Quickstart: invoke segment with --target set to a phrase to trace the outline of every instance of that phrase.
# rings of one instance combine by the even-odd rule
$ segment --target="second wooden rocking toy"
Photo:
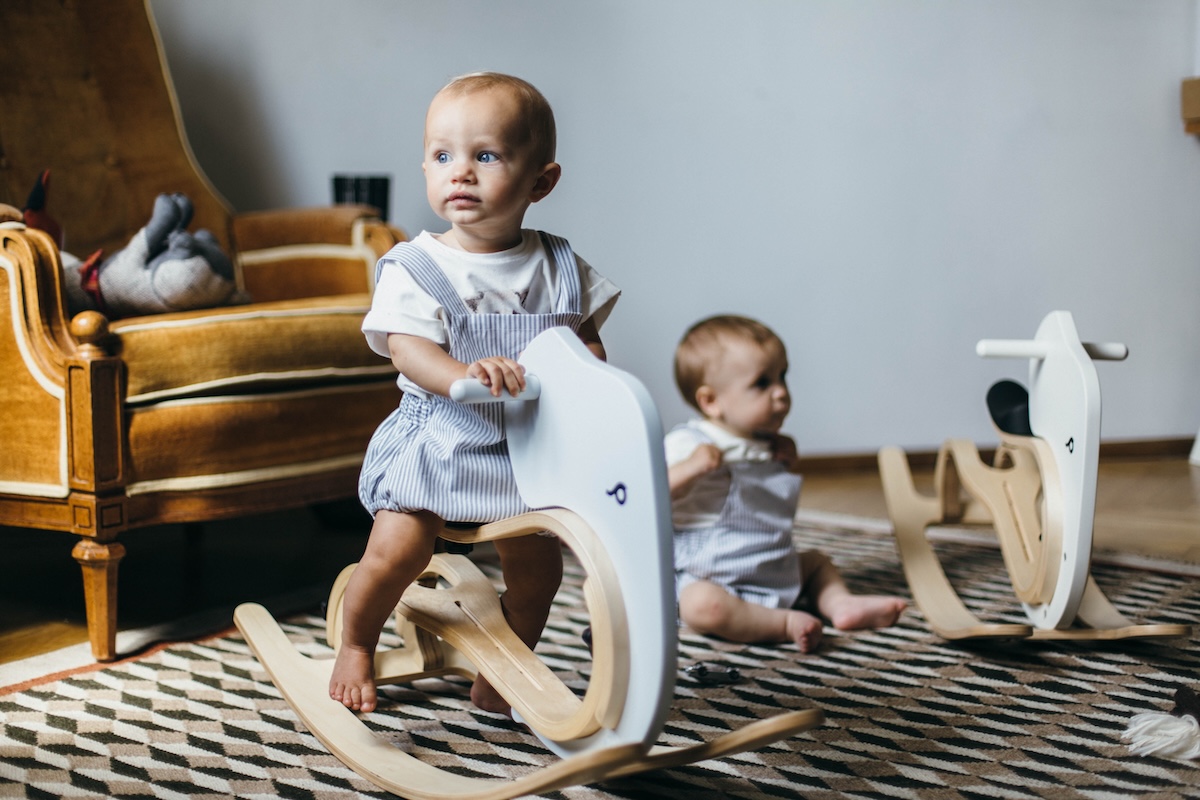
[[[988,392],[988,404],[1000,441],[992,467],[983,463],[973,442],[951,438],[939,450],[934,479],[935,497],[917,493],[904,452],[894,446],[879,451],[879,464],[887,506],[894,527],[897,546],[913,598],[936,633],[947,639],[1011,637],[1042,639],[1108,639],[1184,637],[1190,635],[1190,626],[1174,624],[1135,624],[1114,607],[1090,575],[1100,428],[1100,386],[1093,359],[1123,360],[1128,352],[1123,344],[1081,343],[1069,311],[1054,311],[1043,320],[1033,340],[983,340],[976,345],[979,356],[1030,359],[1029,391],[1012,381],[1001,381]],[[966,607],[950,583],[925,532],[933,525],[993,525],[1014,591],[1030,624],[983,623]]]
[[[356,714],[327,696],[332,659],[313,659],[300,654],[264,607],[246,603],[235,612],[236,623],[270,677],[310,731],[349,767],[385,790],[409,798],[473,798],[497,800],[717,757],[756,748],[815,726],[824,718],[819,710],[790,711],[751,724],[706,743],[684,748],[656,746],[673,698],[677,656],[672,539],[661,424],[646,389],[630,375],[595,359],[569,330],[556,327],[533,339],[520,360],[530,376],[525,394],[505,401],[504,416],[513,470],[523,499],[536,512],[472,528],[448,526],[441,537],[457,543],[478,543],[549,530],[570,546],[588,575],[583,588],[592,627],[593,672],[585,695],[580,699],[509,629],[490,581],[463,555],[436,554],[421,582],[406,590],[395,614],[403,646],[376,654],[376,684],[395,683],[448,674],[471,678],[481,672],[560,761],[516,779],[474,778],[437,768],[399,750],[372,732]],[[341,600],[352,565],[336,581],[328,605],[327,640],[335,648],[340,642]],[[451,395],[463,402],[487,402],[491,397],[471,383],[458,382]]]

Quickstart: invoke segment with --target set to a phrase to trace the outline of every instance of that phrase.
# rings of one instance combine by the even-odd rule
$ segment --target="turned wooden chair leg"
[[[111,661],[117,657],[115,641],[117,629],[117,582],[118,564],[125,554],[124,546],[115,542],[98,542],[87,538],[78,542],[71,553],[82,568],[85,594],[86,614],[90,643],[94,657],[99,661]]]

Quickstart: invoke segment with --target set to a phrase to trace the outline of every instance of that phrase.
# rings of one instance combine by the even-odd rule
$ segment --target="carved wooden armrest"
[[[62,277],[62,264],[58,249],[51,237],[41,231],[26,228],[22,223],[8,222],[0,226],[0,258],[10,275],[5,290],[14,292],[11,302],[4,303],[4,314],[12,317],[11,323],[3,326],[7,336],[17,336],[25,340],[27,347],[21,348],[38,368],[52,374],[61,374],[67,360],[75,353],[76,343],[68,329],[69,321],[66,315]]]

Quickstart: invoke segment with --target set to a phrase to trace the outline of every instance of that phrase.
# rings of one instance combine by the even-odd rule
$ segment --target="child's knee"
[[[377,515],[360,564],[389,572],[411,570],[415,562],[418,569],[427,564],[434,551],[435,542],[442,527],[441,519],[434,515],[423,513],[412,514],[380,511]]]
[[[681,591],[679,601],[680,617],[688,626],[700,633],[706,633],[724,629],[730,619],[732,596],[722,588],[708,581],[698,581],[688,585]]]
[[[817,550],[813,549],[799,552],[801,586],[814,579],[821,572],[826,569],[836,570],[831,559],[827,555]]]

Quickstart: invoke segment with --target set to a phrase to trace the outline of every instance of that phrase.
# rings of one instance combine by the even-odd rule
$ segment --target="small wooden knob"
[[[73,337],[84,346],[91,346],[103,349],[103,343],[109,336],[108,319],[102,314],[96,311],[90,310],[78,313],[70,322],[70,331]]]

